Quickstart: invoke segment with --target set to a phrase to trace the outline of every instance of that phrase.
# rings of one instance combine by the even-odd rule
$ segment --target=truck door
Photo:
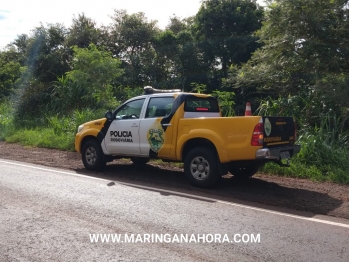
[[[115,118],[112,122],[105,137],[105,145],[107,150],[110,154],[127,155],[140,155],[140,149],[139,145],[140,139],[139,135],[140,121],[140,116],[145,99],[141,99],[135,100],[129,102],[125,104],[121,107],[115,112]]]
[[[172,144],[172,140],[173,128],[170,124],[162,125],[161,120],[166,116],[170,114],[173,105],[174,97],[172,96],[160,97],[151,97],[147,105],[146,110],[145,117],[141,120],[140,127],[140,146],[141,154],[153,157],[165,158],[170,155],[170,152]]]

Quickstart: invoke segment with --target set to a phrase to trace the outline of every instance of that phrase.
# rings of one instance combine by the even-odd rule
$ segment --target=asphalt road
[[[163,188],[157,185],[153,186],[119,182],[99,177],[0,159],[0,261],[345,261],[349,261],[349,221],[305,213],[295,213],[290,210],[277,211],[271,207],[258,207],[253,203],[241,204],[233,199],[225,200],[217,199],[208,194],[204,196],[181,190]],[[109,239],[109,243],[93,240],[91,234],[109,234],[120,237],[119,242]],[[133,236],[133,243],[126,243]]]

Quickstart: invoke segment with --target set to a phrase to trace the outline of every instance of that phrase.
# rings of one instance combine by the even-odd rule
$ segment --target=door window
[[[124,119],[139,119],[141,112],[145,99],[140,99],[138,100],[134,100],[127,103],[117,110],[115,117],[115,119],[119,120]]]
[[[170,114],[171,110],[173,105],[174,97],[154,97],[156,98],[151,98],[148,104],[148,105],[145,117],[146,118],[164,117]]]

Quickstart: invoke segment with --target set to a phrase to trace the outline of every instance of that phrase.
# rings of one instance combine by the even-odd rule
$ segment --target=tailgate
[[[267,148],[275,147],[279,147],[283,145],[294,145],[295,141],[295,125],[293,117],[263,117],[264,131],[264,136],[263,147],[269,147]]]

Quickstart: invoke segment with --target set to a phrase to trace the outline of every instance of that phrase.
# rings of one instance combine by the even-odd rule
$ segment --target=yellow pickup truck
[[[229,172],[235,176],[244,177],[250,177],[256,173],[261,165],[268,161],[273,161],[281,165],[288,163],[289,159],[300,151],[300,146],[295,144],[295,124],[292,117],[266,117],[256,116],[234,117],[222,117],[217,100],[209,95],[179,92],[179,90],[164,91],[146,87],[144,95],[133,98],[125,102],[113,112],[108,111],[104,118],[85,123],[79,126],[75,141],[75,150],[81,154],[83,163],[86,169],[93,170],[101,170],[108,162],[118,158],[131,158],[132,162],[138,165],[146,164],[150,159],[161,159],[165,161],[184,162],[184,173],[193,185],[201,187],[212,187],[221,177]]]

